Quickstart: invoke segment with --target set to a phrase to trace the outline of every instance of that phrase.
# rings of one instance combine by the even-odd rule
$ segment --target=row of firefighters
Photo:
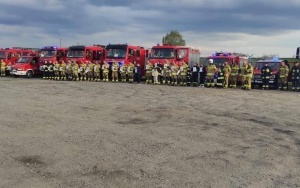
[[[146,84],[157,84],[180,85],[184,86],[189,85],[197,86],[200,82],[200,87],[204,87],[204,83],[208,87],[221,87],[225,88],[229,87],[236,88],[238,75],[241,75],[242,88],[249,90],[251,89],[251,83],[253,75],[253,67],[250,62],[248,63],[244,63],[241,69],[239,67],[235,62],[231,66],[226,62],[218,67],[213,63],[213,59],[209,59],[209,65],[205,68],[201,65],[196,64],[191,68],[183,61],[178,65],[167,60],[165,64],[156,63],[155,66],[148,61],[145,68],[146,70]],[[106,82],[110,81],[118,82],[120,76],[122,82],[128,82],[133,83],[135,79],[139,82],[141,74],[140,71],[140,65],[135,63],[130,62],[128,65],[119,66],[118,62],[114,61],[111,66],[106,61],[101,65],[97,62],[88,62],[88,64],[81,62],[80,66],[75,62],[69,61],[66,63],[62,60],[61,63],[53,62],[45,62],[43,69],[43,79],[64,80],[72,80],[76,81],[81,80],[98,81],[102,80]],[[287,90],[287,85],[289,70],[292,74],[292,90],[300,90],[300,68],[298,62],[290,70],[283,60],[279,67],[278,75],[276,75],[278,84],[278,89]],[[270,66],[266,63],[261,70],[262,86],[263,89],[269,89],[269,82],[273,72]],[[2,59],[0,65],[1,76],[5,76],[6,64]]]

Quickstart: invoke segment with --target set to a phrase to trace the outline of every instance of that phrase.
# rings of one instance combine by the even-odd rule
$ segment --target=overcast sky
[[[76,44],[89,45],[93,44],[126,43],[143,46],[148,48],[161,42],[162,37],[172,30],[178,30],[183,36],[188,46],[200,48],[203,57],[216,51],[232,51],[244,53],[258,57],[264,55],[277,54],[281,57],[291,57],[295,55],[296,47],[300,46],[300,0],[152,0],[148,1],[144,0],[0,0],[0,47],[22,46],[27,47],[41,47],[47,45],[61,45],[65,47]]]

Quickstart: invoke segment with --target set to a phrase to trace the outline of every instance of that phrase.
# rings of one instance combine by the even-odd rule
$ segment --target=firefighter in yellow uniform
[[[233,62],[231,69],[230,80],[230,87],[232,88],[236,88],[237,84],[237,78],[239,71],[239,67],[236,62]]]
[[[206,81],[206,86],[209,87],[214,87],[215,85],[214,80],[214,76],[217,69],[217,68],[213,63],[213,59],[209,59],[209,65],[207,67],[207,71],[206,69],[207,74]]]
[[[246,89],[246,85],[247,85],[246,81],[246,77],[247,73],[246,71],[248,67],[247,63],[243,63],[243,65],[241,69],[240,75],[242,79],[241,82],[242,80],[242,89]]]
[[[108,82],[109,81],[108,77],[109,71],[109,65],[105,60],[102,66],[103,78],[104,83],[105,82]]]
[[[119,66],[118,62],[114,60],[111,68],[112,74],[112,81],[114,82],[118,82],[118,74]]]
[[[120,68],[121,80],[122,82],[126,82],[127,68],[128,66],[124,63]]]
[[[170,63],[166,58],[166,63],[164,64],[163,71],[163,84],[170,84]]]
[[[278,82],[279,88],[278,86],[279,91],[280,89],[283,90],[287,90],[287,78],[289,73],[289,69],[287,65],[286,65],[284,61],[283,60],[280,64],[278,71],[279,76],[278,77]]]
[[[79,67],[77,63],[74,61],[73,64],[73,68],[72,66],[73,70],[72,68],[73,74],[73,81],[78,81],[79,79],[78,75],[78,71]]]
[[[82,62],[80,66],[81,72],[81,81],[86,81],[87,77],[87,73],[86,75],[87,71],[86,73],[87,64],[84,62]]]
[[[1,69],[0,67],[1,73],[2,78],[4,75],[5,77],[6,65],[6,64],[2,59],[0,65]]]
[[[134,72],[133,72],[135,68],[134,64],[131,62],[130,63],[128,66],[127,71],[128,75],[129,83],[134,83]]]
[[[89,81],[93,81],[94,79],[93,74],[94,76],[94,68],[95,64],[93,62],[89,62],[88,65],[88,69],[87,73],[88,77],[87,80]]]
[[[95,80],[93,80],[97,82],[100,81],[100,67],[99,62],[96,61],[95,63],[94,70],[94,76]]]
[[[153,64],[152,65],[148,59],[146,66],[146,84],[151,84],[152,82],[152,78]]]
[[[253,75],[253,65],[252,67],[251,62],[248,62],[248,64],[247,68],[245,72],[245,76],[246,82],[245,88],[246,90],[250,90],[251,88],[251,83]]]
[[[66,80],[66,66],[67,66],[65,62],[62,60],[61,63],[60,68],[60,72],[61,80]]]
[[[54,80],[58,80],[57,81],[60,79],[59,74],[60,65],[57,60],[56,62],[55,60],[54,65]]]
[[[177,86],[177,79],[179,68],[178,66],[174,61],[171,66],[171,85],[175,86],[176,84]]]
[[[186,86],[187,84],[187,75],[188,65],[183,61],[180,67],[180,85],[182,86]]]
[[[229,64],[227,63],[229,62],[225,62],[224,69],[223,67],[224,79],[224,88],[228,88],[229,81],[229,77],[231,73],[231,68]]]
[[[72,74],[73,76],[72,67],[72,62],[69,60],[66,66],[66,71],[67,75],[65,76],[67,76],[67,80],[70,81],[72,80]]]

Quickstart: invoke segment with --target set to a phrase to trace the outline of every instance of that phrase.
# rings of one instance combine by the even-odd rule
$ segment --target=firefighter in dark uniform
[[[200,64],[199,71],[199,82],[200,86],[198,87],[204,87],[205,81],[206,72],[206,68],[202,65],[204,64]]]
[[[197,86],[198,85],[198,81],[199,67],[197,63],[196,62],[192,68],[191,67],[192,79],[192,86]]]
[[[191,73],[191,69],[189,66],[187,69],[187,75],[186,79],[187,83],[187,86],[191,86],[191,84],[192,78],[191,80],[192,76]]]
[[[49,61],[49,67],[48,65],[49,73],[49,80],[53,80],[54,78],[54,66],[52,61]]]
[[[272,74],[272,70],[270,66],[268,64],[267,62],[261,70],[262,85],[262,89],[269,89],[269,84],[270,78]]]
[[[49,78],[49,74],[48,63],[49,62],[45,61],[43,67],[43,79],[48,79]]]
[[[163,84],[170,84],[170,79],[171,81],[170,75],[171,71],[170,73],[170,63],[166,58],[166,61],[163,67]]]
[[[224,74],[223,67],[220,63],[218,67],[217,78],[217,87],[219,88],[223,88],[224,86]]]
[[[289,73],[289,69],[287,65],[286,65],[284,61],[282,61],[279,68],[278,75],[278,82],[279,88],[277,89],[282,90],[287,90],[287,78]]]
[[[292,78],[292,90],[295,91],[300,91],[300,69],[298,61],[292,68],[291,70]]]

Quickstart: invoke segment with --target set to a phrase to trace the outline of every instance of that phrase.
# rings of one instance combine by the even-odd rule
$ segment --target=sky
[[[208,56],[216,51],[244,53],[256,57],[275,54],[281,57],[294,57],[296,50],[300,45],[300,0],[153,0],[149,1],[143,0],[0,0],[0,47],[13,47],[18,46],[39,48],[43,46],[54,45],[65,47],[78,44],[83,45],[125,43],[149,48],[161,42],[163,37],[172,30],[176,30],[180,32],[187,45],[199,49],[202,57]]]

